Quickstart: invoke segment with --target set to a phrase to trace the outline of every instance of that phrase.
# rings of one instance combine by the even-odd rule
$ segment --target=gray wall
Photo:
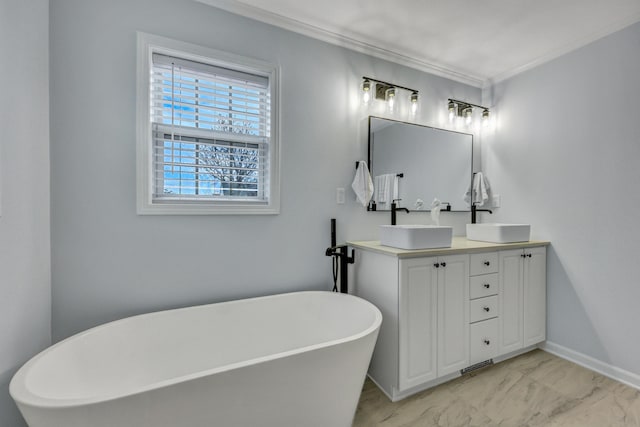
[[[19,366],[50,343],[50,243],[49,212],[49,134],[48,23],[48,0],[1,0],[0,5],[0,54],[2,58],[0,69],[0,91],[2,98],[0,105],[0,200],[1,209],[0,224],[0,427],[13,427],[25,425],[8,393],[9,381]]]
[[[640,345],[637,328],[640,323],[640,280],[638,275],[640,230],[638,215],[640,208],[640,122],[636,102],[640,97],[640,23],[623,30],[537,68],[498,84],[489,97],[499,113],[499,127],[493,138],[483,143],[483,162],[494,183],[495,191],[502,195],[502,205],[496,221],[531,223],[534,237],[551,240],[552,244],[548,257],[548,340],[617,367],[640,374]]]
[[[116,0],[112,1],[56,0],[51,2],[51,136],[53,336],[55,340],[106,321],[151,310],[305,289],[327,289],[331,286],[330,260],[323,255],[329,243],[329,218],[338,218],[338,239],[377,239],[377,224],[388,223],[388,213],[365,213],[350,188],[356,160],[366,159],[366,114],[358,99],[358,90],[363,74],[417,89],[422,95],[419,123],[438,126],[438,119],[446,114],[446,98],[453,97],[479,102],[482,93],[478,89],[353,52],[187,0]],[[276,216],[137,216],[135,206],[135,31],[148,32],[280,64],[281,68],[281,125],[282,161],[281,214]],[[457,234],[462,234],[469,214],[441,214],[441,223],[455,225]],[[431,222],[427,213],[399,216],[399,222]],[[337,187],[347,188],[347,204],[337,206],[334,195]]]

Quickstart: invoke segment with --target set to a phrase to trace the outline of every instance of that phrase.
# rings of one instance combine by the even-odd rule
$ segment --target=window
[[[138,44],[138,214],[278,214],[279,206],[277,115],[277,69],[273,66],[257,61],[197,46],[139,33]]]

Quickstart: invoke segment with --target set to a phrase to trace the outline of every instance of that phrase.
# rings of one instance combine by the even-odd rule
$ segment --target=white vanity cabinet
[[[383,320],[369,370],[369,377],[394,401],[462,375],[461,370],[489,360],[504,359],[529,350],[531,346],[545,340],[546,296],[546,242],[530,242],[518,244],[496,244],[470,241],[456,237],[451,248],[409,251],[382,246],[377,242],[348,242],[356,251],[356,262],[352,269],[352,292],[376,305],[383,313]]]

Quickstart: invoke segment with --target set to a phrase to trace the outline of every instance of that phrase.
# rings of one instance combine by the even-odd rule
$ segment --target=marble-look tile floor
[[[541,426],[558,427],[562,426],[583,427],[640,426],[640,391],[622,384],[589,370],[540,350],[536,350],[466,375],[393,404],[368,378],[364,385],[353,427],[370,427],[374,426],[397,427],[422,426],[426,427],[481,426],[501,426],[512,427]]]

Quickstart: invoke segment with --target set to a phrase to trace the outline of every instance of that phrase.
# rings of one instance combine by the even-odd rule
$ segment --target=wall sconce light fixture
[[[469,126],[473,123],[473,115],[474,107],[482,111],[481,116],[481,122],[483,126],[487,126],[490,119],[490,108],[468,102],[454,99],[448,99],[448,103],[449,121],[452,122],[457,118],[463,119],[466,125]]]
[[[375,79],[368,77],[363,77],[362,90],[362,98],[365,105],[369,104],[372,98],[384,101],[387,103],[387,107],[390,113],[393,113],[396,104],[398,92],[400,90],[408,91],[410,94],[408,98],[410,107],[411,114],[416,114],[418,109],[419,91],[414,89]]]

